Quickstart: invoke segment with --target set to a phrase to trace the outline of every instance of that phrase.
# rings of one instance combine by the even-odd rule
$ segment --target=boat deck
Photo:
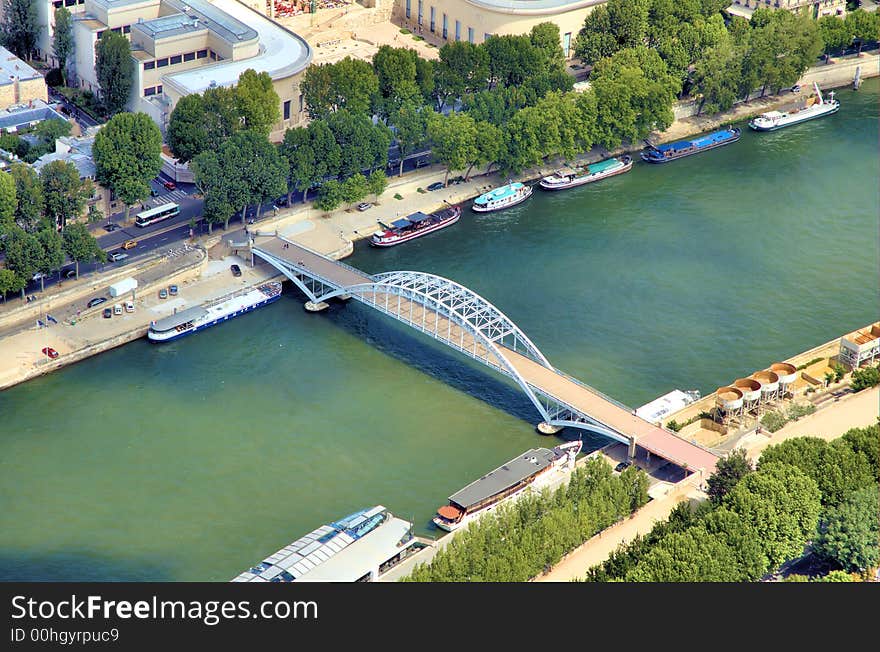
[[[513,486],[534,474],[548,467],[552,462],[555,456],[554,452],[545,448],[529,450],[483,476],[449,497],[450,501],[465,509],[482,502],[491,497]]]
[[[487,203],[491,201],[497,201],[515,196],[518,192],[525,187],[522,183],[517,182],[517,183],[505,185],[494,189],[480,196],[475,201],[479,203]]]

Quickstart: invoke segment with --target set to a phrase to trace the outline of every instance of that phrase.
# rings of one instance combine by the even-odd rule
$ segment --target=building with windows
[[[0,47],[0,111],[13,106],[30,103],[34,100],[40,100],[44,102],[48,101],[47,88],[43,75],[38,72],[5,48]]]
[[[793,12],[805,13],[816,19],[825,16],[832,16],[845,17],[846,11],[846,0],[735,0],[726,10],[732,15],[750,19],[752,14],[757,8],[783,9]]]
[[[466,40],[477,45],[493,35],[505,35],[526,34],[538,23],[553,22],[559,27],[562,47],[567,59],[572,57],[574,39],[581,28],[588,13],[596,6],[603,4],[607,0],[396,0],[393,16],[395,21],[432,41],[439,43]]]
[[[128,109],[148,113],[164,132],[176,103],[185,95],[200,93],[213,86],[234,86],[242,73],[249,68],[269,74],[280,99],[281,120],[276,124],[271,137],[280,140],[285,129],[304,122],[306,116],[298,86],[302,75],[311,60],[313,52],[304,39],[236,0],[85,0],[83,11],[77,15],[74,24],[77,81],[80,87],[100,93],[95,65],[96,43],[108,28],[130,39],[135,66],[133,87]]]

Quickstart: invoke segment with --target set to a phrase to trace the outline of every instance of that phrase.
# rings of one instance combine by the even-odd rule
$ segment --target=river
[[[457,489],[527,448],[557,442],[536,434],[537,412],[515,386],[464,358],[352,301],[316,316],[302,310],[302,297],[290,290],[273,306],[165,347],[139,341],[0,393],[0,580],[59,580],[224,581],[317,526],[363,507],[382,503],[427,534],[432,511]],[[528,202],[505,212],[478,216],[468,211],[456,227],[393,249],[376,252],[360,243],[348,263],[370,272],[413,269],[452,278],[489,299],[517,323],[555,366],[634,407],[674,388],[710,391],[727,382],[877,319],[878,221],[878,105],[880,82],[872,78],[858,92],[840,91],[841,111],[833,116],[765,135],[746,131],[737,144],[665,165],[636,164],[632,172],[597,184],[554,194],[537,191]],[[605,440],[587,436],[588,450]]]

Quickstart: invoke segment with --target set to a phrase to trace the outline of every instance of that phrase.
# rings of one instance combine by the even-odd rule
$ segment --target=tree
[[[744,476],[753,471],[744,449],[736,449],[727,456],[722,458],[717,462],[715,471],[709,478],[707,482],[708,488],[708,494],[714,503],[720,504],[724,498]]]
[[[128,219],[131,205],[150,196],[150,180],[156,177],[161,169],[162,134],[147,113],[124,113],[113,116],[95,137],[93,152],[96,168],[96,177],[99,183],[113,191],[126,206],[125,219]]]
[[[310,132],[305,128],[300,127],[286,130],[283,140],[280,146],[281,152],[288,162],[288,192],[287,201],[290,206],[293,191],[297,189],[306,193],[311,185],[316,182],[315,175],[315,155],[311,145]]]
[[[497,85],[504,86],[518,85],[533,77],[538,76],[542,73],[542,52],[533,46],[529,37],[520,35],[495,35],[486,40],[482,45],[486,49],[489,59],[489,70],[490,88]]]
[[[878,514],[880,510],[880,500],[878,500],[878,487],[873,485],[851,493],[840,505],[830,508],[824,516],[814,548],[819,555],[833,561],[846,571],[852,572],[861,571],[877,566],[880,561]]]
[[[274,88],[271,76],[266,71],[258,73],[252,69],[247,69],[240,75],[235,90],[236,104],[243,128],[252,130],[266,137],[270,135],[271,127],[281,119],[280,105],[280,99]]]
[[[37,238],[42,250],[42,254],[40,260],[37,270],[43,274],[40,279],[42,292],[44,289],[45,276],[60,269],[65,263],[65,256],[62,237],[55,229],[43,229],[37,234]]]
[[[880,425],[875,424],[871,426],[863,428],[855,428],[846,432],[841,439],[853,452],[864,454],[869,463],[875,480],[880,481]]]
[[[106,254],[100,247],[97,241],[88,231],[84,224],[76,223],[67,226],[64,230],[62,235],[64,250],[71,259],[75,261],[76,278],[79,274],[79,263],[97,261],[102,262],[106,261]]]
[[[48,162],[40,171],[40,178],[44,200],[45,217],[56,230],[65,229],[68,223],[81,215],[93,191],[92,183],[88,180],[80,179],[79,172],[73,164],[60,160]]]
[[[371,114],[375,106],[379,90],[379,81],[370,63],[349,57],[335,63],[314,65],[307,67],[301,84],[301,88],[310,118],[327,118],[329,114],[345,108],[353,114]]]
[[[443,184],[446,185],[450,171],[464,169],[477,157],[476,142],[476,126],[474,120],[466,114],[451,114],[446,116],[439,114],[432,114],[428,119],[427,125],[429,137],[433,144],[432,150],[434,158],[446,166],[446,173]]]
[[[626,581],[661,582],[735,581],[737,564],[733,551],[721,541],[701,528],[690,528],[682,533],[673,533],[662,539],[660,543],[651,549],[626,576]]]
[[[7,229],[13,225],[17,206],[16,190],[16,185],[14,177],[10,173],[0,172],[0,231]]]
[[[366,115],[353,113],[345,109],[341,109],[330,115],[327,121],[327,125],[340,149],[340,162],[338,173],[345,177],[362,171],[379,167],[384,168],[387,163],[388,149],[391,139],[391,131],[382,123],[374,125]]]
[[[577,35],[574,46],[575,55],[588,64],[592,64],[615,53],[619,48],[618,41],[612,30],[610,14],[606,5],[599,5],[586,16],[585,23]]]
[[[311,121],[307,128],[309,133],[311,147],[314,153],[314,175],[313,184],[318,183],[326,177],[338,176],[341,167],[342,151],[336,140],[333,132],[325,121]],[[304,189],[304,200],[308,189]]]
[[[427,125],[427,117],[430,112],[427,108],[410,101],[406,101],[393,113],[390,120],[396,129],[395,136],[398,144],[399,158],[399,176],[402,176],[404,160],[407,155],[416,151],[425,141]]]
[[[469,161],[469,165],[465,174],[465,182],[469,179],[471,171],[474,166],[485,165],[493,163],[498,159],[504,144],[504,136],[501,129],[490,123],[482,121],[475,124],[476,131],[475,136],[475,157]]]
[[[36,231],[42,217],[44,204],[43,190],[39,175],[31,166],[18,162],[11,166],[10,173],[15,182],[16,194],[16,200],[15,221],[18,226],[27,232],[31,233]]]
[[[705,109],[710,113],[714,113],[726,110],[732,107],[738,97],[742,80],[741,68],[743,56],[742,48],[735,48],[729,38],[725,38],[718,46],[707,50],[701,58],[697,61],[693,75],[693,90],[700,94],[698,114]]]
[[[369,192],[374,195],[377,202],[379,197],[386,189],[388,182],[384,170],[374,170],[368,178]]]
[[[213,225],[221,222],[227,225],[236,209],[232,204],[229,198],[229,185],[235,181],[226,178],[224,169],[221,165],[218,152],[211,150],[206,150],[195,157],[191,162],[190,167],[193,173],[195,183],[204,200],[204,206],[203,213],[208,225],[209,234],[213,232]]]
[[[6,262],[7,268],[12,270],[27,283],[42,264],[42,249],[39,241],[35,235],[26,233],[17,227],[14,227],[8,231],[5,246]],[[24,286],[22,286],[22,296],[24,296]]]
[[[370,186],[366,177],[362,173],[357,173],[348,178],[342,183],[341,190],[341,197],[343,202],[349,204],[349,208],[355,203],[360,201],[368,195],[370,191]]]
[[[383,44],[373,56],[372,63],[378,79],[379,105],[379,114],[387,119],[404,103],[421,104],[422,89],[419,85],[417,78],[417,62],[418,56],[415,51],[407,48],[395,48]]]
[[[242,126],[238,106],[236,88],[221,86],[217,86],[208,89],[203,93],[205,120],[208,142],[211,147],[218,147],[235,133],[241,130]]]
[[[27,283],[27,279],[17,274],[12,269],[0,268],[0,295],[2,295],[5,304],[7,292],[15,292],[23,290]]]
[[[544,155],[544,136],[541,132],[544,126],[543,117],[537,107],[525,107],[517,112],[504,128],[504,144],[499,153],[498,160],[499,168],[506,173],[519,173],[524,169],[540,163]]]
[[[108,115],[114,115],[123,110],[128,101],[133,81],[134,63],[128,38],[107,28],[96,44],[96,73],[101,92],[102,101]]]
[[[73,56],[75,51],[75,41],[73,37],[72,24],[72,17],[69,10],[64,6],[56,8],[54,13],[55,23],[55,29],[52,48],[65,85],[67,80],[67,65],[69,61]]]
[[[851,387],[854,392],[858,392],[864,389],[876,386],[880,383],[880,369],[877,367],[868,367],[861,369],[857,369],[853,371],[851,383]]]
[[[859,9],[847,13],[845,20],[854,38],[858,43],[858,52],[860,55],[862,47],[865,42],[876,41],[880,36],[880,16],[875,12],[869,12]]]
[[[442,111],[447,101],[451,98],[455,100],[467,93],[473,93],[486,87],[489,74],[489,55],[485,47],[477,46],[465,41],[458,41],[445,44],[439,51],[439,61],[434,65],[435,75],[434,95],[438,103],[438,111]]]
[[[9,49],[18,57],[24,60],[29,60],[36,49],[40,33],[44,27],[40,25],[36,0],[3,0],[3,8],[2,39],[3,45]]]
[[[168,145],[175,157],[182,163],[186,163],[194,159],[197,155],[206,150],[212,145],[208,135],[208,129],[206,123],[206,111],[204,97],[199,94],[191,94],[183,97],[179,100],[171,114],[167,130],[167,139]]]
[[[278,148],[268,141],[267,137],[251,130],[234,135],[230,142],[239,148],[244,155],[244,167],[238,170],[243,183],[248,183],[250,192],[250,203],[257,204],[256,217],[259,218],[263,203],[279,197],[286,192],[289,163],[280,153]],[[245,219],[245,211],[242,211],[242,224]]]
[[[321,186],[314,204],[315,208],[322,211],[329,212],[334,210],[343,202],[343,196],[342,185],[339,181],[335,180],[329,180]]]
[[[43,140],[46,144],[51,146],[50,151],[55,152],[55,142],[58,138],[70,136],[72,129],[72,124],[66,120],[56,119],[45,120],[39,123],[35,129],[35,134]]]
[[[565,53],[562,49],[559,26],[552,22],[544,22],[533,26],[529,35],[532,46],[540,53],[542,69],[548,72],[554,70],[565,71]]]
[[[823,42],[827,62],[831,54],[849,46],[853,39],[852,22],[848,23],[838,16],[827,15],[819,17],[818,22],[819,32]]]

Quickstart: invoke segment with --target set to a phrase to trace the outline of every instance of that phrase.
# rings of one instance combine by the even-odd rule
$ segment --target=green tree
[[[252,130],[266,137],[270,135],[271,127],[281,119],[280,105],[280,99],[274,88],[271,76],[266,71],[258,73],[252,69],[247,69],[240,75],[235,90],[236,104],[242,128]]]
[[[663,539],[657,546],[653,547],[626,577],[627,581],[662,582],[735,581],[737,565],[734,553],[728,546],[701,528],[691,528],[682,533],[673,533]]]
[[[27,283],[42,265],[42,248],[36,235],[26,233],[17,227],[12,227],[8,232],[5,244],[6,264],[7,268],[12,270]],[[22,296],[24,298],[24,286],[21,286]]]
[[[318,183],[324,178],[339,175],[342,161],[342,150],[337,142],[333,132],[327,123],[319,120],[310,122],[307,128],[309,132],[311,147],[315,155],[314,168],[314,183]]]
[[[75,41],[73,35],[73,20],[70,12],[64,5],[55,9],[54,15],[55,25],[52,48],[65,85],[67,80],[67,67],[68,63],[73,57],[75,50]]]
[[[505,126],[503,133],[504,137],[504,145],[499,152],[498,163],[500,170],[507,174],[516,174],[529,167],[539,164],[544,156],[544,144],[546,137],[541,131],[546,125],[544,117],[536,107],[530,106],[519,110]]]
[[[714,503],[720,504],[724,498],[738,483],[744,477],[753,470],[744,449],[735,449],[728,455],[717,462],[715,471],[709,478],[707,482],[708,488],[708,494]]]
[[[61,235],[54,229],[43,229],[36,235],[42,251],[39,264],[36,269],[43,274],[40,279],[42,292],[44,289],[45,276],[57,271],[64,265],[66,258],[63,246],[63,240]]]
[[[331,64],[321,64],[309,66],[304,75],[301,88],[310,118],[326,119],[330,113],[345,109],[354,114],[370,115],[375,107],[379,91],[379,81],[370,63],[349,57]]]
[[[55,142],[58,138],[70,136],[72,128],[71,123],[66,120],[58,119],[51,119],[40,122],[35,129],[35,134],[43,140],[46,144],[51,146],[50,151],[55,152]]]
[[[855,428],[846,432],[841,439],[845,444],[849,448],[855,452],[864,455],[868,461],[875,480],[880,481],[880,425],[875,424],[871,426],[863,428]]]
[[[217,86],[207,89],[203,94],[206,130],[210,147],[218,147],[242,128],[236,89],[232,87]]]
[[[819,17],[818,22],[819,32],[824,45],[824,51],[827,61],[830,55],[850,45],[853,39],[852,22],[848,23],[843,19],[837,16],[827,15]]]
[[[488,54],[490,87],[518,85],[533,77],[538,76],[542,73],[542,52],[533,46],[529,37],[522,35],[493,35],[482,44]]]
[[[862,571],[877,566],[880,561],[880,527],[878,527],[878,514],[880,514],[880,502],[877,485],[872,485],[851,493],[840,505],[831,508],[825,513],[814,548],[819,555],[833,561],[846,571],[851,572]]]
[[[15,273],[12,269],[0,268],[0,295],[2,295],[5,304],[7,293],[12,292],[23,291],[27,284],[27,279]]]
[[[257,204],[256,217],[259,219],[263,204],[284,194],[287,189],[287,175],[289,168],[289,163],[280,153],[278,148],[268,141],[267,137],[255,132],[248,131],[235,135],[232,139],[246,155],[245,166],[240,172],[243,180],[250,184],[250,203]],[[244,224],[245,215],[244,210],[241,216]]]
[[[58,230],[65,229],[69,222],[80,216],[85,209],[86,204],[93,192],[93,184],[88,180],[80,179],[79,172],[73,164],[62,160],[55,160],[40,168],[40,178],[44,200],[45,218]]]
[[[369,193],[374,195],[377,202],[379,196],[384,193],[388,183],[384,170],[374,170],[368,178]]]
[[[11,166],[10,173],[15,182],[16,192],[16,202],[15,221],[17,225],[27,232],[31,233],[36,231],[42,217],[44,205],[43,188],[38,174],[31,166],[18,162]]]
[[[124,113],[113,116],[95,137],[93,152],[96,168],[96,177],[99,183],[113,191],[126,206],[125,219],[128,219],[131,205],[150,196],[150,180],[156,177],[161,169],[162,136],[157,126],[146,113]]]
[[[360,201],[366,197],[370,191],[370,186],[366,177],[362,173],[357,173],[348,178],[342,183],[341,192],[342,202],[349,204],[349,208],[355,203]]]
[[[314,202],[314,207],[321,211],[329,212],[335,210],[343,201],[343,194],[342,185],[339,181],[335,180],[329,180],[322,185],[318,192],[318,196]]]
[[[291,204],[292,194],[296,189],[306,192],[317,179],[315,179],[315,166],[316,158],[311,145],[311,139],[308,129],[300,127],[286,130],[283,140],[280,146],[281,152],[288,162],[288,193],[287,200],[289,205]]]
[[[202,152],[217,144],[209,139],[205,102],[204,97],[199,94],[191,94],[183,97],[179,100],[171,114],[166,132],[168,145],[175,157],[182,163],[186,163],[192,160]]]
[[[837,570],[829,572],[827,575],[816,578],[811,581],[818,582],[853,582],[853,579],[851,575],[843,571]]]
[[[398,145],[400,159],[398,176],[402,176],[404,160],[407,155],[414,152],[423,145],[426,137],[428,109],[411,101],[405,101],[392,115],[390,121],[396,129],[395,135]]]
[[[195,156],[191,162],[190,167],[193,173],[194,181],[200,193],[204,199],[203,214],[208,226],[209,234],[213,232],[213,225],[222,222],[226,226],[237,208],[230,201],[230,186],[236,180],[227,179],[217,151],[211,150],[206,150]]]
[[[365,170],[385,167],[387,163],[388,149],[391,139],[391,130],[383,124],[375,124],[364,114],[356,114],[344,109],[332,113],[327,121],[327,125],[332,133],[340,149],[340,164],[338,172],[341,176],[347,177]]]
[[[858,392],[864,389],[876,386],[880,383],[880,369],[877,367],[865,367],[867,368],[857,369],[853,371],[851,383],[851,387],[854,392]]]
[[[559,26],[552,22],[544,22],[533,26],[529,35],[532,46],[540,53],[542,69],[548,72],[554,70],[565,71],[565,55],[562,47]]]
[[[16,186],[15,179],[11,174],[4,172],[0,172],[0,231],[6,230],[13,225],[17,207]]]
[[[875,12],[867,12],[858,8],[857,10],[848,12],[845,20],[854,38],[858,43],[858,52],[860,55],[863,43],[874,41],[880,39],[880,16]]]
[[[619,48],[618,40],[612,30],[611,19],[607,5],[599,5],[586,16],[585,23],[577,35],[574,46],[575,55],[588,64],[592,64],[604,58],[612,56]]]
[[[469,165],[465,174],[465,181],[467,181],[474,166],[479,166],[494,163],[500,155],[504,142],[504,135],[500,128],[488,122],[482,121],[475,123],[476,134],[474,144],[475,157],[469,161]]]
[[[438,111],[442,111],[446,103],[452,98],[453,102],[467,93],[472,93],[485,88],[490,73],[488,52],[485,47],[475,45],[465,41],[458,41],[445,44],[439,51],[439,61],[434,65],[435,75],[434,96],[438,103]]]
[[[35,0],[3,0],[2,22],[2,39],[3,45],[13,52],[16,56],[24,60],[30,60],[36,49],[40,33],[44,28],[40,23],[37,11],[37,4]]]
[[[447,183],[450,171],[464,169],[477,157],[476,140],[476,125],[473,119],[465,114],[451,114],[445,116],[441,114],[433,114],[428,118],[427,127],[429,137],[433,144],[432,150],[434,158],[446,166],[446,173],[443,185]]]
[[[96,45],[96,73],[98,82],[101,89],[101,97],[107,114],[112,116],[123,110],[128,101],[133,82],[134,63],[128,38],[107,28],[103,33]]]
[[[378,79],[379,103],[378,109],[381,116],[386,119],[395,113],[405,103],[421,104],[422,94],[422,89],[419,85],[417,77],[417,61],[418,57],[414,50],[405,48],[395,48],[383,44],[373,56],[372,63]]]
[[[62,235],[64,250],[69,257],[75,261],[76,278],[79,274],[79,266],[80,262],[106,261],[106,254],[100,247],[97,241],[89,232],[86,226],[80,223],[74,223],[67,226],[64,230]]]

